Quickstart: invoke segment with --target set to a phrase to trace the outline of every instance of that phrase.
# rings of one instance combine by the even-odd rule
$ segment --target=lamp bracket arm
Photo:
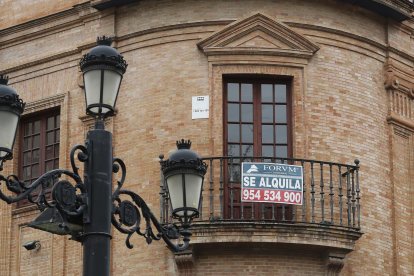
[[[182,251],[188,248],[189,244],[188,233],[187,228],[183,239],[184,243],[179,245],[172,242],[172,239],[178,239],[181,234],[177,226],[171,225],[166,226],[161,224],[154,215],[145,201],[137,194],[129,190],[121,189],[125,180],[126,172],[126,168],[124,162],[118,158],[114,158],[113,172],[118,173],[121,168],[121,179],[116,183],[118,184],[112,195],[113,207],[111,220],[115,228],[122,233],[127,235],[126,242],[126,246],[131,249],[133,246],[130,241],[130,239],[134,233],[144,237],[149,245],[154,240],[158,240],[163,239],[164,241],[170,249],[175,252]],[[142,218],[145,222],[145,227],[141,230],[141,224]],[[155,233],[152,226],[154,226],[157,233]]]
[[[0,186],[3,181],[7,189],[8,190],[15,194],[15,196],[7,196],[0,188],[0,199],[9,204],[26,199],[30,202],[36,204],[39,209],[43,211],[46,207],[55,207],[67,214],[76,216],[82,213],[86,207],[84,197],[86,190],[74,161],[74,155],[77,150],[81,151],[78,155],[79,161],[84,162],[87,160],[87,154],[86,147],[77,144],[71,151],[70,156],[73,172],[65,169],[55,169],[45,173],[32,183],[28,185],[23,182],[15,175],[4,176],[0,174]],[[74,180],[75,184],[73,186],[68,180],[58,180],[64,175]],[[48,200],[46,194],[49,190],[52,182],[52,196],[53,200]],[[65,193],[65,198],[61,197],[62,187]],[[76,190],[80,190],[80,194],[76,194]],[[70,193],[67,192],[68,186],[70,189]],[[65,201],[65,205],[61,203]]]

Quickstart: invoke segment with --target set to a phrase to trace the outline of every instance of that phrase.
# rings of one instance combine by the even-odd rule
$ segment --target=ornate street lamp
[[[105,117],[114,115],[114,110],[122,78],[127,68],[127,64],[123,58],[114,48],[110,47],[112,42],[111,38],[103,36],[97,39],[97,46],[92,49],[89,53],[85,54],[80,62],[80,66],[83,76],[85,87],[85,96],[87,108],[86,107],[87,114],[103,118]]]
[[[192,219],[199,214],[199,205],[204,176],[207,166],[196,153],[190,150],[191,141],[180,140],[177,144],[178,150],[167,160],[162,160],[161,165],[169,192],[173,208],[173,215],[180,223],[173,225],[163,225],[155,217],[145,202],[138,194],[122,188],[126,175],[126,166],[121,159],[113,157],[112,146],[112,134],[104,129],[103,119],[114,114],[114,109],[122,78],[127,66],[122,56],[114,49],[110,47],[111,40],[106,37],[98,38],[98,45],[82,58],[80,66],[84,76],[85,87],[86,113],[96,119],[95,128],[88,133],[85,145],[77,145],[70,151],[71,170],[58,169],[47,172],[30,184],[22,183],[15,174],[7,177],[0,175],[0,181],[4,182],[7,189],[16,195],[8,196],[0,190],[0,198],[9,204],[25,199],[36,204],[42,213],[28,226],[59,235],[70,235],[73,240],[81,242],[83,246],[83,276],[106,276],[110,274],[110,252],[111,224],[122,233],[127,235],[126,242],[127,248],[133,248],[130,239],[134,233],[145,237],[147,243],[157,240],[163,239],[172,251],[181,251],[188,248],[191,234],[189,229]],[[20,115],[23,111],[24,104],[15,91],[7,86],[7,77],[0,76],[0,159],[1,163],[12,158],[12,150]],[[74,159],[84,163],[84,180],[79,175],[79,171]],[[47,183],[54,183],[52,190],[52,199],[48,200],[45,194],[48,187]],[[116,189],[112,189],[112,174],[120,174]],[[58,180],[63,174],[74,181]],[[145,220],[145,227],[141,231],[141,220]],[[182,238],[182,243],[172,241]]]
[[[18,122],[19,122],[20,116],[24,109],[25,104],[23,102],[19,97],[14,89],[8,86],[7,87],[8,80],[7,76],[0,75],[0,171],[4,161],[12,159],[12,151],[16,135]]]
[[[186,221],[199,216],[199,207],[203,183],[205,173],[207,168],[206,165],[197,154],[190,149],[191,145],[191,141],[180,140],[182,141],[177,141],[177,146],[178,150],[171,154],[168,160],[162,162],[162,169],[166,182],[171,201],[172,209],[172,215],[176,218]]]

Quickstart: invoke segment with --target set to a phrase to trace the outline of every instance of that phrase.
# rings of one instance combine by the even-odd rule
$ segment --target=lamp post
[[[58,169],[47,172],[30,184],[23,183],[14,175],[6,176],[0,175],[0,181],[15,195],[7,196],[0,188],[0,198],[9,204],[25,199],[37,205],[42,212],[29,226],[38,229],[60,235],[70,235],[72,239],[83,244],[83,276],[110,275],[110,252],[111,224],[122,233],[127,234],[126,247],[131,248],[130,238],[135,233],[144,237],[148,243],[162,238],[173,252],[188,249],[191,233],[189,229],[192,219],[198,216],[202,185],[207,166],[196,153],[190,150],[191,141],[182,140],[177,142],[177,151],[171,154],[169,160],[161,160],[161,168],[164,173],[173,209],[173,217],[179,221],[175,225],[162,225],[153,214],[146,203],[138,194],[122,188],[126,175],[126,166],[121,159],[113,157],[112,146],[112,134],[104,129],[104,119],[114,115],[115,106],[122,78],[128,65],[123,58],[111,45],[111,38],[103,37],[97,39],[98,45],[83,57],[80,64],[85,86],[86,113],[95,118],[95,129],[89,131],[84,145],[77,145],[70,151],[70,157],[72,170]],[[12,159],[12,151],[20,116],[24,109],[24,104],[15,91],[7,85],[7,77],[0,75],[0,171],[4,161]],[[48,200],[46,196],[47,183],[53,181],[52,198]],[[84,164],[84,177],[79,176],[79,171],[75,159]],[[112,187],[112,173],[121,175],[114,190]],[[172,241],[182,238],[182,243]],[[143,231],[141,222],[146,222]],[[60,179],[64,174],[66,179]]]

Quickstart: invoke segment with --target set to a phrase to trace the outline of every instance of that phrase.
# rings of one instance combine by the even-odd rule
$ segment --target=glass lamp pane
[[[0,131],[0,147],[6,148],[10,150],[12,150],[13,145],[17,127],[19,117],[17,114],[6,111],[0,111],[0,129],[3,131]],[[2,151],[0,153],[0,157],[5,157],[6,153]]]
[[[192,174],[185,174],[186,201],[184,203],[183,192],[183,187],[182,182],[183,178],[181,173],[176,175],[171,176],[167,179],[167,183],[173,210],[184,207],[188,207],[198,209],[199,205],[201,191],[202,185],[202,177]],[[184,216],[184,211],[180,211],[175,214],[179,216]],[[194,214],[194,211],[188,211],[186,215],[191,216]]]
[[[103,102],[104,104],[112,106],[114,108],[117,95],[121,80],[121,75],[113,71],[105,70],[104,73],[104,85],[103,98]],[[102,113],[105,113],[109,111],[108,109],[104,108]]]
[[[100,98],[100,92],[101,74],[101,70],[93,70],[86,72],[84,75],[84,81],[86,97],[86,105],[88,106],[92,104],[99,104]],[[95,107],[90,110],[93,112],[98,113],[99,109]]]
[[[187,207],[198,209],[199,205],[202,183],[203,178],[201,176],[193,174],[186,174],[185,178],[186,186],[186,202]],[[194,212],[192,211],[187,214],[191,216]]]
[[[182,174],[177,174],[171,176],[167,178],[167,184],[170,197],[171,201],[172,208],[173,210],[184,206],[183,201],[182,179]],[[181,211],[178,215],[182,215]]]

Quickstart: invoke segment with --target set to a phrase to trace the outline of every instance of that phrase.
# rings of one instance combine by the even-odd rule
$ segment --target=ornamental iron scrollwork
[[[0,186],[3,181],[7,190],[13,193],[13,196],[8,196],[0,188],[0,199],[10,204],[25,199],[34,204],[43,212],[36,220],[29,224],[29,226],[57,234],[64,235],[71,234],[73,240],[82,241],[83,237],[82,225],[91,222],[88,213],[87,191],[86,186],[79,175],[79,169],[75,164],[76,155],[79,162],[88,162],[88,155],[87,146],[77,145],[70,151],[70,160],[72,171],[61,169],[55,169],[44,174],[30,184],[23,183],[15,174],[5,177],[0,174]],[[126,175],[126,166],[120,158],[114,158],[112,170],[114,174],[120,174],[120,178],[112,195],[112,209],[111,220],[114,227],[127,236],[126,245],[130,250],[133,246],[130,240],[134,233],[144,237],[148,245],[154,240],[164,240],[169,248],[176,253],[188,249],[191,233],[189,229],[191,221],[181,221],[181,226],[161,224],[154,215],[144,200],[137,194],[129,190],[122,189]],[[57,224],[57,228],[51,229],[44,225],[42,220],[46,219]],[[46,196],[51,191],[51,199]],[[67,178],[73,180],[71,183]],[[60,179],[65,175],[65,179]]]
[[[0,199],[9,204],[25,199],[32,203],[36,204],[39,210],[43,211],[47,208],[56,208],[65,215],[72,216],[77,216],[82,215],[86,207],[86,189],[81,177],[80,178],[78,168],[75,164],[75,155],[77,151],[80,151],[77,157],[79,161],[84,162],[87,158],[87,151],[85,146],[81,145],[76,145],[71,151],[70,156],[72,171],[61,169],[52,170],[46,173],[41,176],[31,184],[27,184],[19,180],[19,178],[15,175],[6,176],[0,175],[0,185],[4,182],[7,190],[12,192],[14,195],[8,197],[0,188]],[[72,179],[76,183],[74,184],[65,179],[59,180],[62,176],[66,176]],[[48,199],[46,195],[52,189],[52,199]]]
[[[171,250],[175,252],[182,251],[188,248],[189,244],[189,238],[192,234],[189,230],[189,224],[184,223],[181,229],[174,225],[162,225],[156,218],[144,200],[137,194],[129,190],[122,189],[126,175],[126,168],[124,163],[120,158],[115,158],[113,164],[113,172],[118,173],[121,169],[121,179],[117,182],[117,186],[112,196],[113,204],[112,219],[112,223],[116,229],[122,233],[127,235],[126,242],[126,246],[130,249],[134,248],[130,241],[131,238],[134,233],[144,237],[147,243],[149,244],[154,240],[158,240],[163,239]],[[174,243],[172,240],[177,240],[182,237],[183,244]],[[155,233],[153,227],[154,227],[156,231]],[[143,228],[141,225],[143,223]]]

